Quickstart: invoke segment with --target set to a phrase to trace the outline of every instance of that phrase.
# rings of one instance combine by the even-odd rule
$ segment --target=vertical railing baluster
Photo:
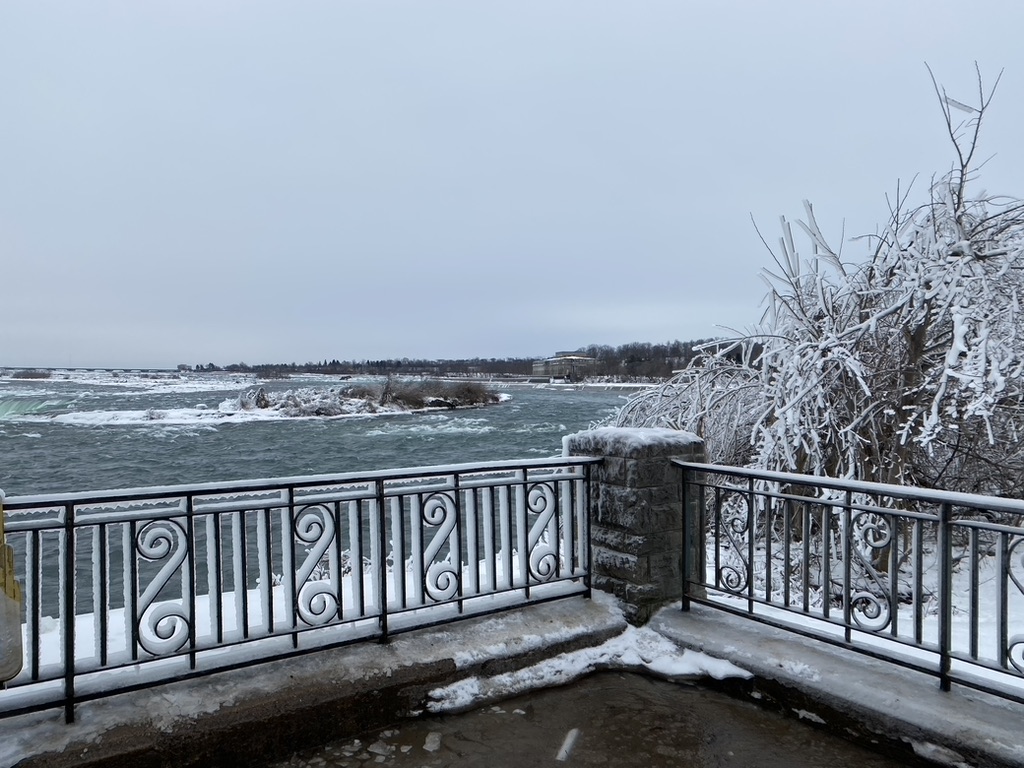
[[[914,617],[914,636],[915,644],[921,645],[923,637],[923,622],[924,618],[923,593],[923,521],[916,518],[913,523],[913,530],[912,543],[914,554],[914,576],[913,593]]]
[[[386,558],[384,554],[386,545],[385,489],[383,480],[377,479],[376,484],[376,514],[378,529],[377,550],[374,554],[376,566],[376,593],[379,609],[380,642],[385,643],[389,641],[388,612],[388,597],[386,589]]]
[[[805,614],[810,612],[811,542],[812,519],[809,500],[800,502],[802,533],[802,566],[801,570],[802,586],[802,607]]]
[[[764,598],[768,603],[772,603],[772,573],[773,569],[772,544],[774,499],[767,493],[763,496],[764,506],[764,564],[765,579]]]
[[[482,501],[482,518],[484,545],[485,576],[487,585],[490,592],[497,592],[497,561],[496,528],[494,522],[494,486],[489,486],[483,489],[484,495]]]
[[[589,600],[592,596],[592,579],[593,559],[590,512],[592,499],[591,494],[593,488],[592,483],[593,474],[591,464],[583,466],[583,476],[579,490],[577,497],[578,516],[580,523],[580,534],[582,543],[580,555],[582,560],[585,553],[585,562],[580,562],[585,574],[585,595]]]
[[[997,582],[996,616],[998,636],[997,658],[1002,669],[1009,669],[1009,652],[1008,583],[1012,577],[1010,572],[1011,562],[1009,555],[1009,535],[1005,532],[1000,532],[997,553],[997,566],[996,571],[998,575]]]
[[[341,622],[344,618],[344,608],[345,604],[344,587],[345,578],[344,569],[344,547],[342,501],[334,500],[330,507],[335,526],[334,549],[334,562],[331,575],[334,582],[336,593],[336,612],[335,619]]]
[[[236,599],[236,620],[239,624],[240,635],[243,640],[249,639],[249,601],[248,578],[248,543],[246,527],[246,513],[239,511],[233,511],[232,517],[233,562],[234,580]]]
[[[479,581],[479,556],[477,496],[477,488],[469,487],[463,490],[465,497],[465,526],[466,548],[465,571],[467,578],[466,588],[470,594],[476,595],[480,594]]]
[[[951,687],[949,674],[951,661],[950,659],[952,604],[952,538],[950,534],[951,516],[951,504],[941,503],[937,544],[939,552],[939,601],[938,628],[940,656],[939,673],[941,691],[949,691]]]
[[[389,499],[390,521],[390,539],[392,548],[393,578],[396,591],[395,595],[396,603],[401,609],[408,608],[408,590],[406,564],[408,543],[403,513],[402,496],[396,496]]]
[[[137,652],[135,643],[136,587],[136,566],[134,556],[134,544],[135,526],[134,522],[120,523],[121,538],[121,567],[123,610],[123,632],[125,640],[125,649],[129,654],[132,660],[137,660]]]
[[[845,500],[842,512],[842,539],[841,543],[843,562],[843,611],[844,639],[848,644],[851,640],[851,614],[852,608],[851,601],[853,588],[852,579],[852,560],[854,555],[852,509],[851,511],[852,493],[848,490],[845,494]]]
[[[283,608],[284,618],[288,625],[293,649],[297,649],[299,641],[298,632],[299,618],[298,613],[299,593],[304,585],[298,583],[294,555],[296,540],[295,526],[296,522],[295,487],[289,486],[283,489],[284,498],[280,513],[281,529],[282,582],[281,589],[284,603]]]
[[[830,508],[827,504],[818,504],[821,508],[820,517],[820,530],[822,541],[822,614],[825,619],[829,619],[831,614],[832,584],[832,558],[833,554],[832,539],[832,514]]]
[[[565,577],[566,569],[571,576],[575,571],[574,565],[573,534],[571,522],[572,518],[572,486],[571,481],[553,481],[556,491],[558,528],[557,547],[557,569],[556,578],[561,579]]]
[[[351,578],[353,596],[358,606],[357,618],[362,618],[366,616],[366,604],[364,584],[363,559],[363,510],[364,504],[369,505],[375,503],[372,499],[359,499],[348,502]]]
[[[756,527],[755,500],[755,479],[751,477],[748,481],[747,512],[747,554],[748,558],[746,575],[747,581],[747,613],[754,613],[754,601],[755,549]]]
[[[196,533],[194,515],[194,496],[189,492],[186,496],[186,561],[182,565],[182,600],[187,604],[188,618],[189,666],[193,671],[196,667],[196,649],[197,635],[196,592],[198,579],[196,549]]]
[[[464,524],[461,486],[462,486],[461,474],[457,472],[452,474],[453,502],[455,510],[455,527],[449,535],[448,550],[453,566],[456,570],[457,586],[457,609],[460,614],[464,612],[464,576],[465,572],[462,559],[462,542],[465,535],[463,531]]]
[[[792,523],[793,505],[791,499],[784,499],[783,504],[783,554],[782,558],[783,604],[786,609],[790,609],[791,595],[790,563],[792,554]]]
[[[38,530],[34,530],[30,532],[29,545],[29,560],[26,564],[26,574],[32,573],[28,586],[29,603],[26,607],[26,616],[31,646],[31,667],[30,672],[31,680],[40,680],[41,652],[40,621],[42,614],[42,582],[41,547],[41,534]]]
[[[501,559],[502,573],[502,586],[506,589],[513,588],[512,567],[512,512],[511,508],[513,499],[514,485],[510,482],[500,486],[498,496],[498,511],[500,542],[499,555]]]
[[[690,610],[690,572],[691,566],[690,549],[691,543],[689,533],[691,523],[688,518],[690,511],[690,472],[689,468],[681,467],[679,471],[680,494],[682,503],[681,516],[681,593],[681,610],[685,612]]]
[[[410,525],[410,545],[413,562],[411,577],[412,585],[417,605],[426,605],[426,571],[428,566],[425,560],[425,545],[423,519],[424,500],[422,494],[410,492],[407,496],[409,503]]]
[[[207,581],[208,600],[211,607],[210,629],[213,634],[213,641],[216,646],[222,645],[224,641],[224,620],[223,616],[224,588],[222,553],[221,529],[222,521],[219,513],[210,512],[206,513]]]
[[[107,548],[106,544],[107,528],[106,524],[101,523],[92,527],[93,573],[93,606],[95,643],[99,666],[103,669],[107,664],[108,607],[109,603],[107,568]]]
[[[527,497],[528,493],[527,472],[524,468],[517,473],[518,482],[516,486],[515,501],[515,530],[516,548],[518,552],[519,584],[525,586],[525,595],[528,600],[530,595],[529,578],[529,556],[528,533],[529,527],[527,519]],[[512,587],[516,586],[514,576]]]
[[[565,507],[566,497],[565,489],[566,485],[564,481],[553,479],[551,483],[555,506],[555,512],[553,519],[555,548],[555,581],[564,579],[565,569],[563,555],[565,551],[565,529],[566,511]]]
[[[714,530],[714,570],[713,585],[717,588],[722,588],[721,552],[721,546],[722,538],[721,534],[722,524],[722,487],[716,485],[714,488],[714,520],[713,524]]]
[[[257,547],[259,582],[259,592],[261,597],[263,625],[262,630],[269,635],[274,633],[275,620],[273,606],[273,595],[274,591],[272,558],[270,512],[268,508],[262,506],[257,513]]]
[[[888,565],[889,585],[890,625],[890,637],[898,637],[899,623],[899,558],[900,533],[902,526],[897,515],[893,514],[888,521],[891,539],[889,547],[889,561]]]
[[[693,551],[697,559],[697,569],[696,578],[702,597],[707,599],[707,566],[706,562],[707,500],[706,496],[707,492],[708,476],[695,474],[693,480],[697,490],[696,517],[697,515],[694,532],[698,539],[697,544]]]
[[[367,546],[370,551],[367,561],[369,565],[368,583],[373,591],[373,599],[378,611],[380,611],[381,590],[377,583],[380,572],[380,566],[378,562],[378,553],[382,550],[381,543],[381,531],[379,523],[382,509],[375,496],[374,500],[368,500],[366,507]],[[383,578],[387,579],[386,571]],[[358,519],[362,519],[361,512]]]
[[[76,545],[74,504],[66,504],[63,510],[63,598],[61,604],[63,635],[64,705],[65,722],[70,723],[74,722],[75,687],[75,616],[76,594]]]
[[[970,563],[970,595],[969,614],[970,629],[969,652],[972,659],[978,660],[979,597],[979,575],[980,565],[979,560],[978,529],[971,527],[969,531]]]

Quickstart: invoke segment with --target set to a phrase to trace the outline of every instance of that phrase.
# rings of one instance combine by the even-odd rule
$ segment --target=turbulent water
[[[250,479],[467,462],[546,457],[560,454],[562,436],[584,428],[612,413],[623,401],[620,391],[508,386],[499,390],[510,398],[501,404],[470,409],[320,418],[293,418],[276,412],[242,407],[238,398],[258,385],[270,391],[336,388],[343,383],[328,377],[305,377],[261,383],[250,377],[225,375],[162,375],[59,372],[44,380],[0,378],[0,488],[12,495]]]

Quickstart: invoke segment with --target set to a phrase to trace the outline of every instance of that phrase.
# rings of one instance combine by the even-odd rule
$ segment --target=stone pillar
[[[592,587],[615,594],[623,601],[627,620],[636,625],[644,624],[659,607],[682,596],[683,515],[680,470],[669,463],[672,458],[698,462],[705,461],[703,441],[692,433],[666,429],[605,427],[573,434],[564,438],[565,455],[602,457],[605,461],[593,470],[590,492],[591,560]],[[704,573],[704,532],[696,500],[692,500],[686,518],[690,554],[688,560],[691,576]]]

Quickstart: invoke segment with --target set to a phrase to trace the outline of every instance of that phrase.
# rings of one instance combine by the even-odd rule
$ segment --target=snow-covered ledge
[[[592,553],[592,587],[613,593],[623,601],[627,620],[641,626],[666,602],[679,599],[682,594],[682,575],[683,519],[687,521],[691,555],[688,559],[692,571],[698,575],[703,569],[703,532],[695,500],[684,518],[679,472],[671,464],[672,457],[697,462],[705,461],[703,440],[691,433],[668,429],[604,427],[568,435],[564,439],[564,451],[567,456],[591,456],[604,458],[603,463],[595,468],[590,495],[590,514]]]

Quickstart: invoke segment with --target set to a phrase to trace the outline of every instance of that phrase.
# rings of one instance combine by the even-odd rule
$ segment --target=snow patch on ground
[[[801,709],[795,709],[793,710],[799,719],[806,720],[821,725],[826,725],[826,722],[823,718],[816,714],[807,710]]]
[[[781,668],[793,675],[805,678],[814,681],[819,681],[822,677],[817,671],[804,662],[790,661],[782,661],[780,664]]]
[[[927,742],[911,741],[911,745],[915,754],[919,757],[941,765],[955,766],[953,768],[971,768],[970,763],[966,762],[959,754],[954,751],[942,746]]]
[[[526,668],[486,678],[472,677],[431,691],[428,709],[432,712],[458,711],[469,708],[482,701],[511,697],[529,690],[562,685],[600,669],[644,670],[669,679],[708,676],[718,679],[733,677],[750,678],[751,674],[729,662],[711,657],[697,651],[683,650],[651,629],[628,627],[623,633],[599,646],[570,652]]]

